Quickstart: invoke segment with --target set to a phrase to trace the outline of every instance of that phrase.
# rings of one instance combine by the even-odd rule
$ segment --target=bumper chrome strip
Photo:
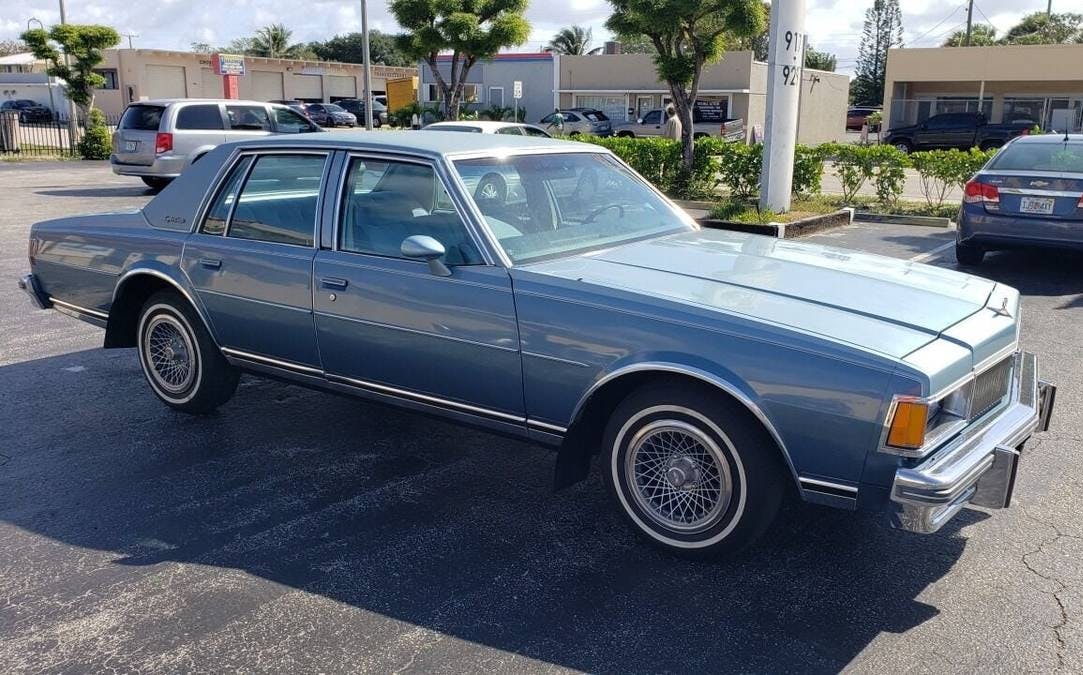
[[[808,490],[825,492],[827,494],[844,493],[836,495],[855,499],[858,493],[858,488],[853,486],[829,481],[804,477],[800,477],[799,480],[803,488]]]

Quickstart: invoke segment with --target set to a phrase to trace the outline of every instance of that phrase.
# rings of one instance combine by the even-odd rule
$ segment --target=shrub
[[[853,201],[862,187],[873,175],[874,170],[872,157],[868,152],[868,147],[849,144],[831,143],[820,147],[824,153],[832,157],[834,172],[842,184],[844,202],[849,203]]]
[[[76,146],[81,158],[89,160],[102,160],[109,159],[112,149],[111,135],[107,126],[105,116],[100,110],[92,108],[89,112],[86,121],[86,127],[83,136]]]
[[[482,119],[494,121],[502,121],[514,115],[514,110],[510,107],[506,107],[493,105],[488,108],[481,110],[479,114]]]
[[[820,192],[822,188],[822,180],[824,168],[824,152],[822,146],[812,147],[799,144],[796,148],[792,193],[801,197],[806,197]]]
[[[720,178],[720,182],[728,188],[733,196],[739,199],[749,199],[758,194],[762,165],[763,146],[760,144],[728,143],[720,152],[717,157],[717,167]]]
[[[930,151],[913,153],[910,157],[911,163],[918,173],[921,183],[923,194],[929,206],[935,208],[942,206],[952,187],[961,187],[995,154],[995,150],[984,151],[973,148],[966,152],[955,149]]]
[[[717,184],[718,163],[715,156],[726,143],[714,138],[700,139],[695,142],[693,170],[689,173],[683,170],[680,142],[662,138],[640,138],[576,136],[572,140],[587,142],[607,148],[662,191],[680,198],[698,198],[712,195]]]
[[[873,168],[872,178],[878,199],[884,206],[895,207],[899,200],[905,187],[906,177],[905,169],[910,165],[908,156],[893,146],[887,145],[877,145],[863,148],[870,155]]]

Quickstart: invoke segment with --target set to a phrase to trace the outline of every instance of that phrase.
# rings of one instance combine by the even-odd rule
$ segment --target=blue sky
[[[292,29],[297,42],[321,39],[360,29],[360,3],[334,0],[162,0],[141,4],[130,0],[67,0],[67,16],[71,23],[106,23],[122,32],[138,34],[132,41],[137,48],[186,49],[191,42],[227,43],[233,38],[249,35],[263,25],[280,21]],[[808,0],[807,32],[814,47],[838,54],[840,71],[851,71],[856,58],[865,10],[872,0]],[[602,25],[610,12],[606,0],[548,0],[532,3],[528,16],[534,28],[530,40],[521,51],[539,50],[556,29],[574,23],[593,27],[597,45],[607,37]],[[936,46],[949,34],[966,23],[965,3],[946,3],[941,0],[902,0],[906,41],[909,46]],[[56,0],[24,0],[18,4],[8,1],[0,14],[0,39],[16,37],[26,26],[27,18],[36,17],[48,24],[59,20]],[[975,21],[989,20],[1003,33],[1026,12],[1045,9],[1046,0],[981,0],[975,13]],[[369,11],[371,27],[387,31],[398,30],[385,2],[370,0]],[[1068,11],[1078,0],[1054,0],[1054,10]]]

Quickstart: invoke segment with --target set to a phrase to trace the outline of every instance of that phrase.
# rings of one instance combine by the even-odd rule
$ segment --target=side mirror
[[[642,119],[641,117],[636,119],[637,124],[643,124],[643,117]]]
[[[404,257],[417,260],[423,260],[427,262],[432,273],[438,276],[450,276],[451,272],[440,259],[446,252],[445,248],[440,242],[429,236],[423,235],[414,235],[405,239],[400,246],[400,252]]]

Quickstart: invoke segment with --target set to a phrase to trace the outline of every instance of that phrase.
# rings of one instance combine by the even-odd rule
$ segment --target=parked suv
[[[889,130],[883,142],[894,146],[904,152],[935,149],[968,149],[974,147],[987,150],[1000,147],[1013,138],[1027,134],[1035,122],[1028,120],[1018,121],[1007,124],[990,124],[983,113],[946,113],[933,116],[918,124],[893,128]]]
[[[14,111],[18,112],[19,122],[25,123],[51,122],[53,118],[53,113],[48,107],[28,99],[5,100],[0,106],[0,112]]]
[[[113,151],[110,160],[113,172],[119,175],[139,176],[151,189],[160,190],[192,163],[221,143],[266,135],[317,132],[321,130],[316,124],[286,106],[254,101],[201,99],[161,99],[133,103],[125,109],[113,138]]]
[[[563,134],[570,136],[582,134],[591,134],[599,136],[612,136],[612,124],[608,117],[602,111],[588,108],[573,108],[560,110],[564,118]],[[549,128],[555,113],[551,113],[540,120],[540,126],[550,132],[556,130]]]
[[[365,102],[360,99],[343,99],[336,102],[336,104],[356,117],[357,124],[363,125],[365,118]],[[378,128],[383,125],[389,123],[389,119],[387,106],[374,99],[373,106],[373,127]]]
[[[739,141],[744,139],[744,119],[707,119],[697,107],[693,109],[693,138],[699,138],[710,136]],[[620,137],[657,137],[663,135],[665,120],[661,108],[648,111],[638,120],[619,124],[614,127],[614,133]]]

